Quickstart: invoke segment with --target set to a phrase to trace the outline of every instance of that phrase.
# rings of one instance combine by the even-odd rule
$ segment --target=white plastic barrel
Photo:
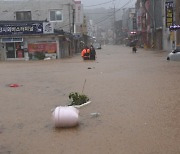
[[[52,114],[53,118],[53,120],[56,128],[57,127],[73,127],[77,125],[78,125],[79,121],[79,110],[74,107],[70,106],[64,106],[66,107],[60,106],[58,108],[57,106]]]

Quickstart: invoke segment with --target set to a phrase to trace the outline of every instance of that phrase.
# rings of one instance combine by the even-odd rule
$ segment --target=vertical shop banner
[[[137,22],[136,17],[133,17],[133,30],[137,30]]]
[[[142,30],[142,19],[141,21],[142,17],[142,12],[139,8],[139,10],[137,10],[137,30],[140,31]]]
[[[166,2],[165,4],[166,18],[166,27],[168,28],[173,25],[173,12],[174,6],[172,1],[170,2]]]
[[[56,53],[57,51],[57,44],[55,43],[31,43],[33,44],[28,44],[28,51],[31,52],[39,52],[52,53]]]

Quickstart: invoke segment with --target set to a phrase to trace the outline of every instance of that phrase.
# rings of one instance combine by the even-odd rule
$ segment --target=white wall
[[[47,18],[48,22],[50,17],[49,15],[49,11],[53,9],[58,9],[62,10],[63,14],[63,21],[61,22],[53,22],[56,29],[62,29],[66,31],[69,31],[69,13],[70,15],[70,23],[72,23],[73,19],[72,13],[73,15],[73,9],[74,1],[72,0],[35,0],[21,1],[17,0],[7,1],[0,0],[0,20],[16,20],[16,16],[15,12],[18,11],[31,11],[32,19],[33,20],[46,20]],[[70,13],[69,10],[69,5],[67,4],[71,4],[70,9]]]

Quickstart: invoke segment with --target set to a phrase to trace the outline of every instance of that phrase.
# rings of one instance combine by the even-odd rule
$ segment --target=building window
[[[19,11],[21,12],[16,12],[16,20],[19,21],[28,21],[32,20],[31,17],[31,11]]]
[[[62,14],[61,10],[51,10],[50,13],[50,21],[62,21]]]

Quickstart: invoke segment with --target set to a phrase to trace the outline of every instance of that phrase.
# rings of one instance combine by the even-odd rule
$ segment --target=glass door
[[[7,57],[8,58],[15,58],[15,50],[14,43],[6,43]]]

